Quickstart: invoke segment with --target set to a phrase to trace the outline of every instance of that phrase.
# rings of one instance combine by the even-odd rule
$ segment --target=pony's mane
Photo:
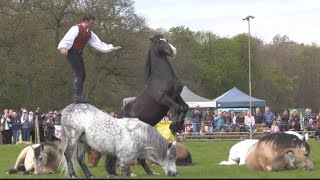
[[[169,144],[165,138],[153,127],[149,125],[146,125],[145,128],[145,135],[142,137],[144,137],[146,142],[151,145],[154,150],[157,151],[159,159],[163,159],[167,156],[168,144]]]
[[[259,139],[258,143],[257,143],[258,145],[262,143],[271,143],[275,149],[281,149],[291,147],[295,147],[299,148],[304,145],[308,154],[310,153],[310,147],[308,143],[298,138],[297,136],[290,134],[278,132],[276,133],[274,133],[266,135]]]
[[[59,145],[53,142],[44,142],[42,143],[38,146],[39,147],[34,148],[34,155],[36,158],[40,156],[40,147],[41,145],[46,146],[51,146],[56,150],[60,150]]]

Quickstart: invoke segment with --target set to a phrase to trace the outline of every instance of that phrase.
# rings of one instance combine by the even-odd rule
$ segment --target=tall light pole
[[[243,20],[248,21],[248,50],[249,66],[249,92],[250,96],[249,100],[250,104],[250,114],[252,114],[252,102],[251,87],[251,59],[250,44],[250,38],[251,40],[250,31],[250,19],[254,19],[254,16],[248,15],[250,16],[248,16],[241,20]]]

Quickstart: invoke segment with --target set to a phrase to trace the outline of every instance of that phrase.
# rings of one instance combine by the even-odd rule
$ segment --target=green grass
[[[320,141],[310,140],[311,150],[311,154],[314,161],[314,165],[315,167],[313,171],[305,171],[301,168],[289,171],[271,172],[251,172],[244,166],[217,166],[218,163],[223,160],[227,160],[229,150],[236,141],[189,142],[184,142],[191,152],[194,164],[193,166],[184,167],[178,166],[177,169],[180,175],[176,178],[316,178],[320,177],[320,170],[318,166],[320,163],[320,153],[317,152],[320,148]],[[28,145],[0,145],[0,178],[69,178],[61,174],[39,175],[9,175],[5,174],[6,170],[12,168],[18,155],[23,148]],[[147,176],[141,166],[136,166],[132,167],[132,171],[138,176],[132,178],[167,178],[164,174],[164,172],[161,167],[155,165],[150,167],[155,171],[162,175]],[[95,177],[100,178],[105,178],[106,174],[104,168],[104,158],[102,158],[96,168],[89,168]],[[77,175],[80,177],[85,177],[80,169]],[[117,167],[117,172],[120,173],[119,167]]]

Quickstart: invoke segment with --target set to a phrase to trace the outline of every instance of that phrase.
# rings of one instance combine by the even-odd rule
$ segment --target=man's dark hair
[[[86,20],[88,21],[91,20],[95,21],[95,16],[91,15],[87,15],[83,17],[83,21],[87,21]]]

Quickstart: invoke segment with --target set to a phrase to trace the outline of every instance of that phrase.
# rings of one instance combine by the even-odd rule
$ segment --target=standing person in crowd
[[[101,41],[96,34],[89,29],[95,20],[95,17],[91,15],[88,15],[83,18],[83,22],[72,27],[68,31],[60,42],[58,48],[62,55],[66,56],[67,59],[71,65],[75,75],[74,84],[74,103],[87,103],[88,101],[81,96],[84,82],[86,78],[85,67],[82,55],[84,47],[88,43],[97,50],[103,53],[107,53],[112,51],[116,51],[122,48],[119,46],[115,47],[111,44],[107,44]]]
[[[275,133],[280,131],[278,124],[278,121],[273,121],[273,123],[270,130],[272,132],[270,133]]]
[[[45,114],[41,113],[41,111],[40,107],[38,107],[35,112],[35,116],[37,116],[38,120],[39,132],[40,140],[41,144],[43,142],[45,142],[45,136],[44,134],[45,124],[44,122]]]
[[[317,129],[320,130],[320,112],[317,117]]]
[[[259,107],[256,107],[254,114],[253,114],[255,121],[256,124],[262,124],[263,122],[263,116]]]
[[[3,140],[3,144],[12,144],[12,127],[11,129],[12,125],[10,117],[9,119],[9,114],[7,108],[2,116],[1,120],[1,124],[3,128],[2,134]]]
[[[267,127],[271,128],[271,126],[275,118],[275,115],[270,111],[270,107],[268,106],[266,106],[265,109],[265,113],[263,115],[263,120]]]
[[[214,131],[217,132],[221,131],[223,123],[223,116],[222,111],[218,110],[217,116],[214,118],[214,122],[215,128],[214,126]]]
[[[240,129],[240,132],[244,132],[245,130],[245,126],[244,128],[245,124],[244,126],[245,116],[244,115],[246,111],[242,111],[244,112],[241,112],[237,115],[236,120],[237,125]]]
[[[26,109],[23,109],[23,113],[21,117],[22,131],[22,140],[25,141],[30,141],[30,127],[29,116]]]
[[[20,120],[23,115],[23,111],[26,109],[25,106],[22,106],[20,109],[19,113],[18,111],[18,117]]]
[[[200,135],[201,122],[202,120],[203,115],[199,105],[197,105],[195,109],[192,111],[193,125],[194,130],[195,134],[196,135]]]
[[[46,141],[49,142],[54,142],[54,133],[55,129],[54,127],[54,123],[55,119],[54,121],[53,111],[50,110],[48,114],[46,115],[45,120],[46,136]]]
[[[309,108],[308,107],[307,112],[304,117],[304,124],[306,129],[310,129],[310,125],[312,125],[314,128],[316,125],[315,123],[317,122],[316,115],[317,114],[313,113],[311,108]],[[312,120],[312,124],[310,124],[311,121],[309,120]]]
[[[289,126],[290,125],[292,121],[296,121],[296,123],[300,124],[300,117],[298,113],[297,114],[297,110],[293,109],[290,114],[289,122]]]
[[[232,121],[231,114],[230,116],[230,111],[226,111],[228,112],[224,112],[223,115],[223,128],[225,132],[227,132],[229,127],[231,127]]]
[[[232,123],[231,128],[232,128],[232,132],[235,132],[237,127],[238,127],[237,124],[237,120],[236,122],[237,118],[237,114],[236,116],[234,112],[233,113],[234,115],[232,119]]]
[[[33,145],[35,142],[35,117],[33,111],[29,111],[29,117],[28,115],[29,123],[30,135]]]
[[[57,111],[54,111],[54,125],[61,125],[61,114],[59,110],[55,110]]]
[[[204,118],[205,132],[213,132],[213,118],[214,118],[211,110],[209,109],[211,108],[207,108],[205,114]]]
[[[249,131],[250,133],[250,128],[253,133],[255,130],[255,121],[254,116],[252,116],[250,111],[248,111],[246,116],[245,117],[245,118],[244,122],[246,131]]]
[[[11,121],[12,119],[13,130],[13,141],[15,145],[18,141],[19,142],[20,133],[21,129],[21,119],[19,118],[17,113],[15,112],[13,112],[12,117]]]
[[[282,125],[286,132],[286,130],[287,130],[289,125],[290,113],[288,109],[284,109],[282,114],[281,117],[281,121]]]

